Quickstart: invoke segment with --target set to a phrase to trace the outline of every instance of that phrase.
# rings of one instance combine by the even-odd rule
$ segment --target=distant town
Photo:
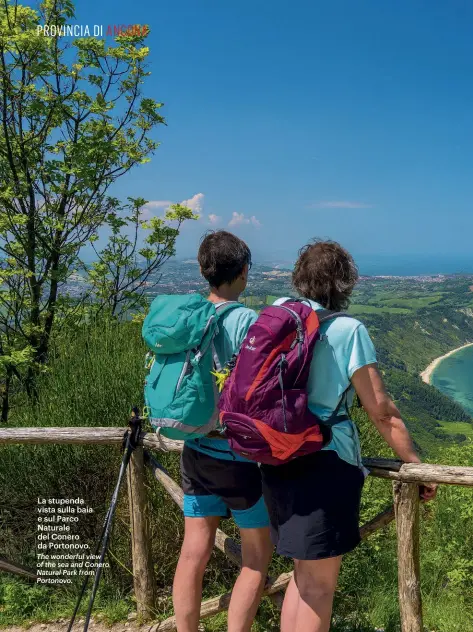
[[[206,282],[200,275],[197,260],[191,259],[182,260],[172,259],[165,264],[156,275],[145,283],[145,292],[150,301],[159,294],[196,293],[205,293],[208,287]],[[257,307],[259,303],[266,304],[267,298],[287,295],[292,295],[291,270],[276,263],[272,265],[255,263],[251,269],[248,286],[243,298],[249,305]],[[361,275],[354,297],[358,294],[363,295],[378,286],[385,290],[391,285],[398,291],[403,288],[412,292],[416,290],[421,291],[423,286],[444,283],[449,280],[458,280],[466,278],[473,279],[473,275],[438,274],[437,275],[403,276],[386,275],[372,276]],[[87,287],[87,280],[85,274],[75,273],[70,275],[63,292],[72,297],[80,297]]]

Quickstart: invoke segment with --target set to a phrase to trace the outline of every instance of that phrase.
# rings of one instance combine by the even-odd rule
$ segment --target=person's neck
[[[239,293],[231,287],[221,287],[217,289],[212,288],[208,297],[209,302],[218,303],[226,301],[238,301],[239,297]]]

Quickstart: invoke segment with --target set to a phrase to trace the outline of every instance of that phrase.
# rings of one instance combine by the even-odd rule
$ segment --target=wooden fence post
[[[398,558],[398,584],[401,625],[402,632],[423,632],[422,604],[420,586],[419,545],[419,488],[417,484],[396,482],[393,483],[395,513],[396,517]]]
[[[155,586],[151,548],[148,510],[145,483],[145,474],[143,448],[138,446],[132,454],[128,468],[127,475],[132,547],[133,576],[134,580],[134,592],[137,604],[137,613],[140,620],[149,620],[155,616]]]

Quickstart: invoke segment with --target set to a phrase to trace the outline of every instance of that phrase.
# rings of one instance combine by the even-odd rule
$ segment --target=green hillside
[[[435,358],[473,339],[473,318],[459,309],[455,309],[440,302],[428,308],[423,308],[404,315],[383,314],[382,316],[371,314],[362,317],[375,343],[380,367],[384,372],[387,385],[419,447],[424,453],[428,453],[433,447],[447,441],[462,442],[469,436],[473,427],[471,417],[461,406],[432,386],[423,383],[418,374]],[[455,421],[465,424],[460,432],[458,426],[454,426]]]
[[[453,464],[473,465],[473,425],[467,413],[455,402],[421,380],[418,374],[433,358],[473,338],[473,316],[448,304],[450,294],[444,293],[427,307],[406,308],[408,313],[366,313],[359,317],[365,322],[375,342],[387,386],[398,405],[419,449],[428,461]],[[95,426],[125,425],[131,404],[142,404],[143,352],[139,325],[104,319],[76,329],[62,331],[55,342],[49,370],[40,378],[38,403],[30,403],[23,392],[15,395],[9,423],[13,426],[89,426],[92,434]],[[75,446],[23,446],[2,447],[0,466],[0,496],[1,500],[0,551],[8,558],[30,567],[35,565],[35,505],[38,495],[82,496],[92,503],[97,513],[83,523],[81,537],[92,544],[100,529],[118,470],[120,454],[119,448]],[[473,632],[473,604],[471,504],[472,495],[470,489],[442,488],[437,501],[421,510],[422,582],[426,625],[437,632]],[[398,632],[399,619],[396,586],[396,535],[392,525],[365,542],[344,561],[336,602],[334,632],[373,632],[377,628]],[[163,619],[172,612],[170,589],[182,535],[183,523],[181,513],[150,477],[148,490],[152,512],[151,525],[155,576],[161,596],[156,616]],[[110,621],[123,620],[135,606],[132,599],[131,558],[126,494],[122,492],[109,555],[110,569],[105,572],[95,609]],[[76,588],[32,587],[3,573],[0,577],[0,626],[30,620],[48,620],[69,615],[75,598]],[[235,569],[216,551],[206,574],[204,598],[225,592],[235,579]],[[371,518],[391,502],[391,485],[386,480],[368,479],[363,497],[362,522]],[[392,455],[361,409],[355,408],[352,413],[360,430],[363,452],[365,456],[388,456]],[[261,606],[254,628],[255,632],[278,632],[278,614],[268,601]],[[179,457],[174,454],[159,454],[159,459],[179,481]],[[227,627],[224,613],[204,624],[207,631],[223,632]],[[290,563],[275,555],[270,571],[274,575],[290,569]],[[276,294],[252,297],[253,306],[260,308],[276,299]],[[222,528],[234,537],[238,537],[232,521],[225,521]],[[393,290],[387,282],[388,296],[395,310]],[[384,300],[378,288],[376,302]]]
[[[21,397],[13,410],[11,424],[17,426],[88,426],[92,434],[95,426],[125,425],[130,404],[141,404],[144,350],[138,325],[103,322],[70,332],[57,342],[50,370],[41,379],[39,404],[31,406]],[[5,556],[27,566],[35,566],[35,518],[33,509],[38,496],[48,494],[60,497],[85,497],[94,507],[97,513],[84,523],[82,537],[92,544],[99,531],[118,471],[120,453],[118,448],[75,446],[24,446],[2,447],[0,466],[0,494],[3,509],[0,532],[0,549]],[[471,524],[471,489],[446,488],[441,490],[437,501],[422,510],[422,579],[426,624],[437,632],[471,632],[473,581],[469,571],[473,544]],[[390,527],[365,542],[345,560],[336,599],[334,632],[374,632],[375,628],[398,631],[395,529]],[[442,427],[429,428],[429,419],[446,411],[460,418],[462,413],[431,388],[417,381],[414,391],[408,373],[393,369],[388,377],[394,395],[410,412],[408,422],[413,429],[422,420],[416,433],[419,443],[428,442],[432,461],[454,464],[473,463],[473,443],[449,446],[447,439],[429,442]],[[164,618],[171,613],[170,588],[182,536],[183,522],[180,511],[153,480],[148,478],[148,490],[151,507],[151,527],[155,576],[161,596],[157,617]],[[105,571],[95,610],[111,621],[121,620],[133,609],[129,525],[126,492],[122,491],[109,557],[110,569]],[[0,578],[0,626],[32,619],[41,621],[67,616],[71,612],[76,594],[75,588],[31,587],[26,583],[3,574]],[[204,598],[225,592],[235,579],[235,569],[216,551],[206,574]],[[391,502],[391,484],[387,481],[368,479],[363,498],[362,521],[368,520]],[[366,456],[389,456],[390,452],[360,409],[354,409],[353,414],[360,429],[363,452]],[[261,608],[254,628],[255,632],[278,632],[278,616],[271,603],[265,602]],[[175,454],[158,454],[159,459],[179,481],[179,457]],[[226,630],[225,615],[219,615],[205,623],[205,630],[219,632]],[[290,562],[275,555],[270,571],[274,575],[289,570]],[[238,536],[232,521],[224,521],[223,529],[233,536]],[[426,412],[414,407],[422,394]],[[463,430],[465,422],[455,421],[455,431]]]

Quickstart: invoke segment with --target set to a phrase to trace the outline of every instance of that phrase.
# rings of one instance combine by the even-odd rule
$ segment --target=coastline
[[[473,346],[473,343],[467,343],[454,349],[443,355],[433,360],[420,374],[420,376],[425,383],[430,384],[431,382],[432,373],[443,360],[452,355],[465,348]]]

